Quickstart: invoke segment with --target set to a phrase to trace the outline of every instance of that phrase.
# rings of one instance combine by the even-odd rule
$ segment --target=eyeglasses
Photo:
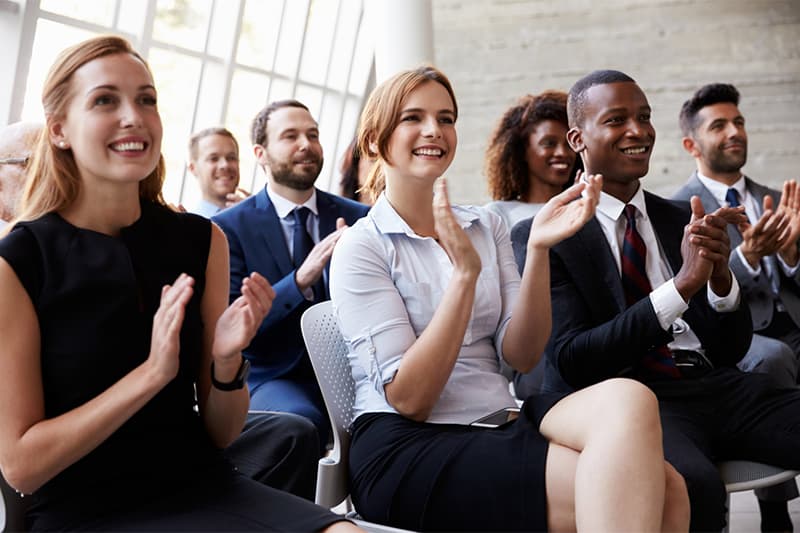
[[[21,165],[23,168],[26,167],[30,159],[30,156],[23,156],[25,157],[20,157],[0,158],[0,165],[5,164]]]

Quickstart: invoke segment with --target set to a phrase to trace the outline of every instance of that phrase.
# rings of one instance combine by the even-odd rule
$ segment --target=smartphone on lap
[[[470,423],[470,426],[486,428],[498,428],[509,424],[518,418],[520,409],[517,407],[507,407],[489,414]]]

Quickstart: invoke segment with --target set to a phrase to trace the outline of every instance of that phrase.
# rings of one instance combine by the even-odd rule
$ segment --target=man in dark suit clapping
[[[792,468],[800,468],[800,392],[776,388],[767,376],[740,372],[735,366],[748,348],[752,334],[749,310],[740,303],[740,289],[728,266],[729,244],[726,226],[743,221],[742,209],[726,207],[707,215],[696,197],[690,204],[670,201],[642,191],[640,180],[647,173],[656,135],[647,98],[632,78],[618,71],[596,71],[576,82],[569,93],[569,143],[581,156],[588,174],[603,174],[604,185],[596,216],[575,235],[551,249],[551,285],[553,304],[553,332],[546,351],[546,387],[579,388],[619,375],[641,380],[655,392],[660,402],[665,456],[686,479],[692,508],[691,529],[697,531],[720,530],[724,524],[726,491],[714,463],[725,459],[750,459]],[[511,233],[519,265],[523,255],[527,234],[521,222]]]

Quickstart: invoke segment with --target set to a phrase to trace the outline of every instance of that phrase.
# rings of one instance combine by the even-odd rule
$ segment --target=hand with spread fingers
[[[438,242],[447,253],[456,269],[465,273],[478,275],[481,269],[481,260],[472,243],[454,215],[448,196],[446,178],[439,178],[434,185],[433,211],[435,224],[435,230],[438,237]]]
[[[275,297],[275,291],[263,275],[254,272],[243,280],[242,284],[241,295],[228,306],[217,321],[212,352],[215,361],[221,361],[237,359],[241,351],[249,344],[270,308]]]
[[[787,231],[783,242],[778,251],[781,257],[788,265],[793,266],[797,265],[799,256],[798,249],[798,239],[800,239],[800,186],[796,180],[789,180],[784,183],[780,203],[778,209],[786,214],[788,221]]]
[[[295,276],[298,287],[303,291],[315,284],[322,275],[325,267],[332,255],[335,247],[340,237],[348,226],[343,218],[339,217],[336,222],[336,230],[315,244],[302,264],[296,271]]]
[[[743,255],[752,268],[756,268],[763,257],[776,253],[785,243],[791,219],[791,213],[786,209],[774,209],[772,197],[768,195],[764,197],[762,215],[754,225],[746,221],[737,225],[743,238],[740,248]]]
[[[549,248],[578,231],[595,213],[596,208],[602,189],[602,174],[590,175],[578,170],[574,184],[566,190],[550,199],[537,214],[533,221],[528,243],[528,248]]]

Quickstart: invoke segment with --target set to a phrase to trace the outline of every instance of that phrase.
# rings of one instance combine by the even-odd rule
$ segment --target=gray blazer
[[[735,249],[742,241],[742,235],[734,225],[727,225],[731,246],[729,265],[740,285],[743,296],[750,309],[754,330],[758,331],[768,326],[772,320],[774,305],[769,277],[763,271],[758,275],[753,277]],[[800,270],[791,278],[785,276],[774,254],[763,258],[772,271],[780,276],[779,296],[793,322],[800,327]],[[678,200],[689,200],[691,196],[698,195],[706,212],[714,211],[720,207],[716,199],[697,177],[695,171],[685,185],[680,188],[671,198]],[[775,206],[779,205],[781,193],[757,183],[746,177],[746,188],[754,197],[759,205],[763,205],[763,200],[766,195],[772,196]]]

